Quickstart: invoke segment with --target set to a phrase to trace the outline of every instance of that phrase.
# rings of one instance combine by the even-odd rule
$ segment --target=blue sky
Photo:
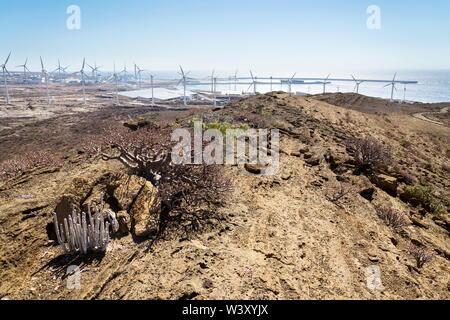
[[[407,0],[324,0],[320,1],[284,0],[107,0],[16,0],[3,3],[0,15],[1,39],[0,44],[0,61],[12,50],[11,66],[21,64],[29,56],[31,69],[39,70],[39,55],[43,56],[50,70],[54,68],[60,56],[64,65],[71,65],[71,70],[79,69],[83,56],[91,63],[96,62],[111,71],[114,60],[120,66],[126,61],[130,69],[134,61],[150,70],[173,70],[180,64],[191,70],[209,70],[213,68],[224,71],[252,69],[256,71],[280,73],[296,71],[300,74],[311,74],[327,72],[357,72],[361,70],[450,69],[450,0],[413,1]],[[67,15],[66,10],[69,5],[78,5],[81,9],[81,30],[67,30],[66,25]],[[381,30],[369,30],[366,26],[368,6],[374,4],[381,8]]]

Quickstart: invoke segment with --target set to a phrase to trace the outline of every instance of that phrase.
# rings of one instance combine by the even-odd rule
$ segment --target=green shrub
[[[420,206],[429,212],[434,213],[442,213],[446,211],[446,208],[436,195],[434,190],[430,187],[419,185],[414,186],[408,186],[403,193],[402,198],[406,201],[415,206]]]

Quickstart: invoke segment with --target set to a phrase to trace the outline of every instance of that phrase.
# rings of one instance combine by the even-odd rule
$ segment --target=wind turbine
[[[141,68],[135,64],[135,67],[137,71],[137,77],[139,84],[139,88],[143,87],[142,86],[142,78],[141,74],[143,71],[147,71],[143,69],[139,69]]]
[[[98,76],[98,72],[100,67],[97,66],[95,61],[93,68],[91,65],[87,64],[90,69],[91,67],[92,73],[92,75],[97,82]]]
[[[42,70],[41,69],[41,74],[44,79],[46,87],[46,90],[47,102],[50,106],[51,102],[51,98],[49,94],[48,79],[48,73],[45,69],[42,57],[40,57],[41,66]]]
[[[324,80],[323,83],[323,93],[325,94],[326,92],[326,88],[327,82],[329,78],[331,75],[330,73]]]
[[[234,91],[237,91],[237,78],[238,70],[236,70],[234,76]]]
[[[152,106],[156,105],[155,104],[154,95],[154,76],[152,73],[150,76],[151,80],[151,84],[152,100]]]
[[[357,80],[353,75],[351,75],[353,79],[355,82],[355,86],[354,91],[356,90],[357,95],[359,92],[359,88],[360,84],[361,84],[366,81]]]
[[[392,86],[391,89],[391,101],[395,100],[393,99],[394,93],[394,89],[397,90],[397,88],[395,86],[395,81],[397,73],[395,73],[393,79],[391,83],[390,83],[383,87],[385,88],[391,86]]]
[[[15,66],[18,67],[22,67],[24,71],[24,79],[26,79],[26,74],[27,70],[29,73],[30,71],[27,66],[28,58],[27,56],[25,63],[23,65]]]
[[[211,93],[213,94],[215,91],[215,83],[214,78],[215,72],[214,68],[211,75]]]
[[[288,93],[291,94],[291,91],[292,81],[296,75],[296,73],[294,73],[294,74],[288,81]],[[272,77],[271,78],[272,80]]]
[[[254,88],[254,93],[256,96],[257,92],[257,78],[253,76],[253,74],[251,70],[250,69],[250,73],[252,80],[252,85],[251,83],[248,89],[247,88],[247,93],[249,89],[253,86]]]
[[[181,74],[179,71],[179,73],[182,77],[177,85],[178,86],[182,81],[184,89],[184,94],[183,99],[185,107],[187,105],[186,88],[187,76],[190,72],[185,73],[183,69],[180,64],[180,66]]]
[[[73,73],[76,74],[80,74],[81,76],[81,80],[83,96],[83,104],[86,105],[87,103],[85,91],[85,80],[86,74],[85,76],[85,71],[84,71],[86,63],[85,59],[84,57],[82,67],[80,71]]]
[[[67,68],[68,68],[68,66],[66,67],[61,67],[60,60],[59,58],[58,60],[58,65],[57,69],[56,69],[51,73],[53,73],[57,71],[58,71],[58,78],[61,79],[61,72],[64,72],[65,73]]]
[[[6,99],[6,104],[9,104],[10,102],[9,94],[8,90],[7,81],[7,73],[10,77],[10,74],[6,67],[7,64],[11,55],[11,52],[10,52],[4,64],[2,65],[1,66],[3,74],[5,91]]]
[[[126,65],[126,62],[124,65],[124,69],[119,73],[122,73],[124,78],[126,79],[126,76],[128,73]]]
[[[118,92],[119,81],[119,77],[117,73],[116,72],[116,66],[114,61],[114,71],[112,77],[110,77],[110,79],[113,78],[115,83],[115,101],[116,105],[120,105]]]

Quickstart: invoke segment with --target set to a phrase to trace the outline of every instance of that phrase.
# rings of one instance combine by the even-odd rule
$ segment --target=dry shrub
[[[387,167],[393,163],[392,151],[390,147],[385,145],[377,139],[373,138],[356,138],[347,140],[346,145],[350,152],[353,153],[355,159],[358,165],[358,169],[362,172],[369,171],[375,171],[380,169],[384,167]]]
[[[379,217],[389,226],[395,229],[397,229],[401,228],[410,224],[410,221],[407,214],[401,211],[391,208],[377,208],[377,212]]]
[[[171,223],[171,226],[177,225],[187,229],[199,229],[202,223],[215,216],[216,208],[225,204],[232,183],[225,175],[223,167],[219,165],[173,164],[171,156],[172,148],[175,143],[170,141],[171,128],[165,127],[150,127],[134,131],[130,131],[124,128],[120,128],[107,130],[103,136],[91,140],[86,148],[91,154],[100,156],[105,160],[118,160],[135,174],[145,178],[151,182],[158,190],[162,205],[162,214],[163,224]]]
[[[340,182],[338,188],[331,188],[326,192],[325,197],[331,202],[336,202],[343,198],[344,197],[349,194],[354,193],[358,190],[357,189],[356,187],[349,183],[344,182]]]
[[[421,268],[426,264],[424,263],[428,263],[432,261],[434,257],[434,252],[428,249],[426,246],[413,244],[414,243],[409,243],[407,246],[407,251],[413,256],[416,261],[417,265],[417,268]]]
[[[56,166],[61,162],[61,158],[51,153],[44,151],[30,151],[23,154],[16,156],[11,159],[3,161],[0,165],[0,181],[18,176],[31,170],[38,168]]]
[[[268,127],[268,123],[266,119],[262,116],[261,115],[250,112],[243,110],[237,110],[236,113],[236,119],[243,122],[248,123],[253,127],[258,128],[266,128]]]

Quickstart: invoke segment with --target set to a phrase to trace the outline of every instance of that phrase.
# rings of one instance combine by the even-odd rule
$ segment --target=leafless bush
[[[261,115],[250,112],[243,110],[237,110],[236,113],[236,118],[238,121],[242,121],[248,123],[253,127],[258,128],[267,128],[268,126],[268,121],[262,116]]]
[[[349,183],[344,182],[340,182],[338,187],[330,189],[326,192],[325,197],[331,202],[336,202],[347,195],[351,193],[355,193],[357,191],[356,187]]]
[[[407,246],[407,250],[414,258],[416,260],[417,266],[419,269],[423,267],[425,263],[428,263],[432,261],[434,257],[434,253],[425,246],[421,245],[416,245],[410,242]]]
[[[442,166],[442,170],[448,173],[450,173],[450,165],[445,164],[443,165]]]
[[[92,154],[101,156],[106,161],[115,159],[120,161],[135,174],[143,177],[150,181],[158,190],[162,206],[162,212],[161,217],[168,222],[175,222],[179,225],[188,226],[198,230],[201,223],[212,217],[215,209],[225,203],[230,189],[231,181],[226,177],[222,165],[189,165],[181,164],[177,165],[172,163],[171,153],[173,144],[170,140],[171,129],[164,127],[149,127],[132,132],[123,128],[109,130],[101,137],[92,139],[87,148]]]
[[[395,210],[397,209],[387,208],[377,208],[377,212],[379,217],[389,226],[393,227],[394,229],[398,229],[405,226],[409,225],[410,223],[409,219],[407,214],[401,211]]]
[[[374,171],[383,167],[390,166],[393,162],[392,152],[390,147],[385,145],[381,142],[374,138],[356,138],[348,140],[346,144],[348,149],[353,153],[358,166],[361,171]]]
[[[29,171],[37,168],[54,166],[58,165],[61,159],[53,154],[45,151],[30,151],[5,161],[0,164],[0,181],[14,177],[22,174]]]
[[[110,240],[109,231],[111,225],[114,232],[117,232],[119,225],[115,213],[110,210],[104,211],[103,197],[98,205],[92,205],[88,207],[88,213],[81,213],[73,212],[62,222],[58,221],[56,212],[54,215],[54,221],[55,231],[58,242],[63,249],[65,253],[77,253],[86,254],[90,251],[97,252],[105,252],[108,244]],[[109,221],[105,222],[104,218],[106,214]]]

